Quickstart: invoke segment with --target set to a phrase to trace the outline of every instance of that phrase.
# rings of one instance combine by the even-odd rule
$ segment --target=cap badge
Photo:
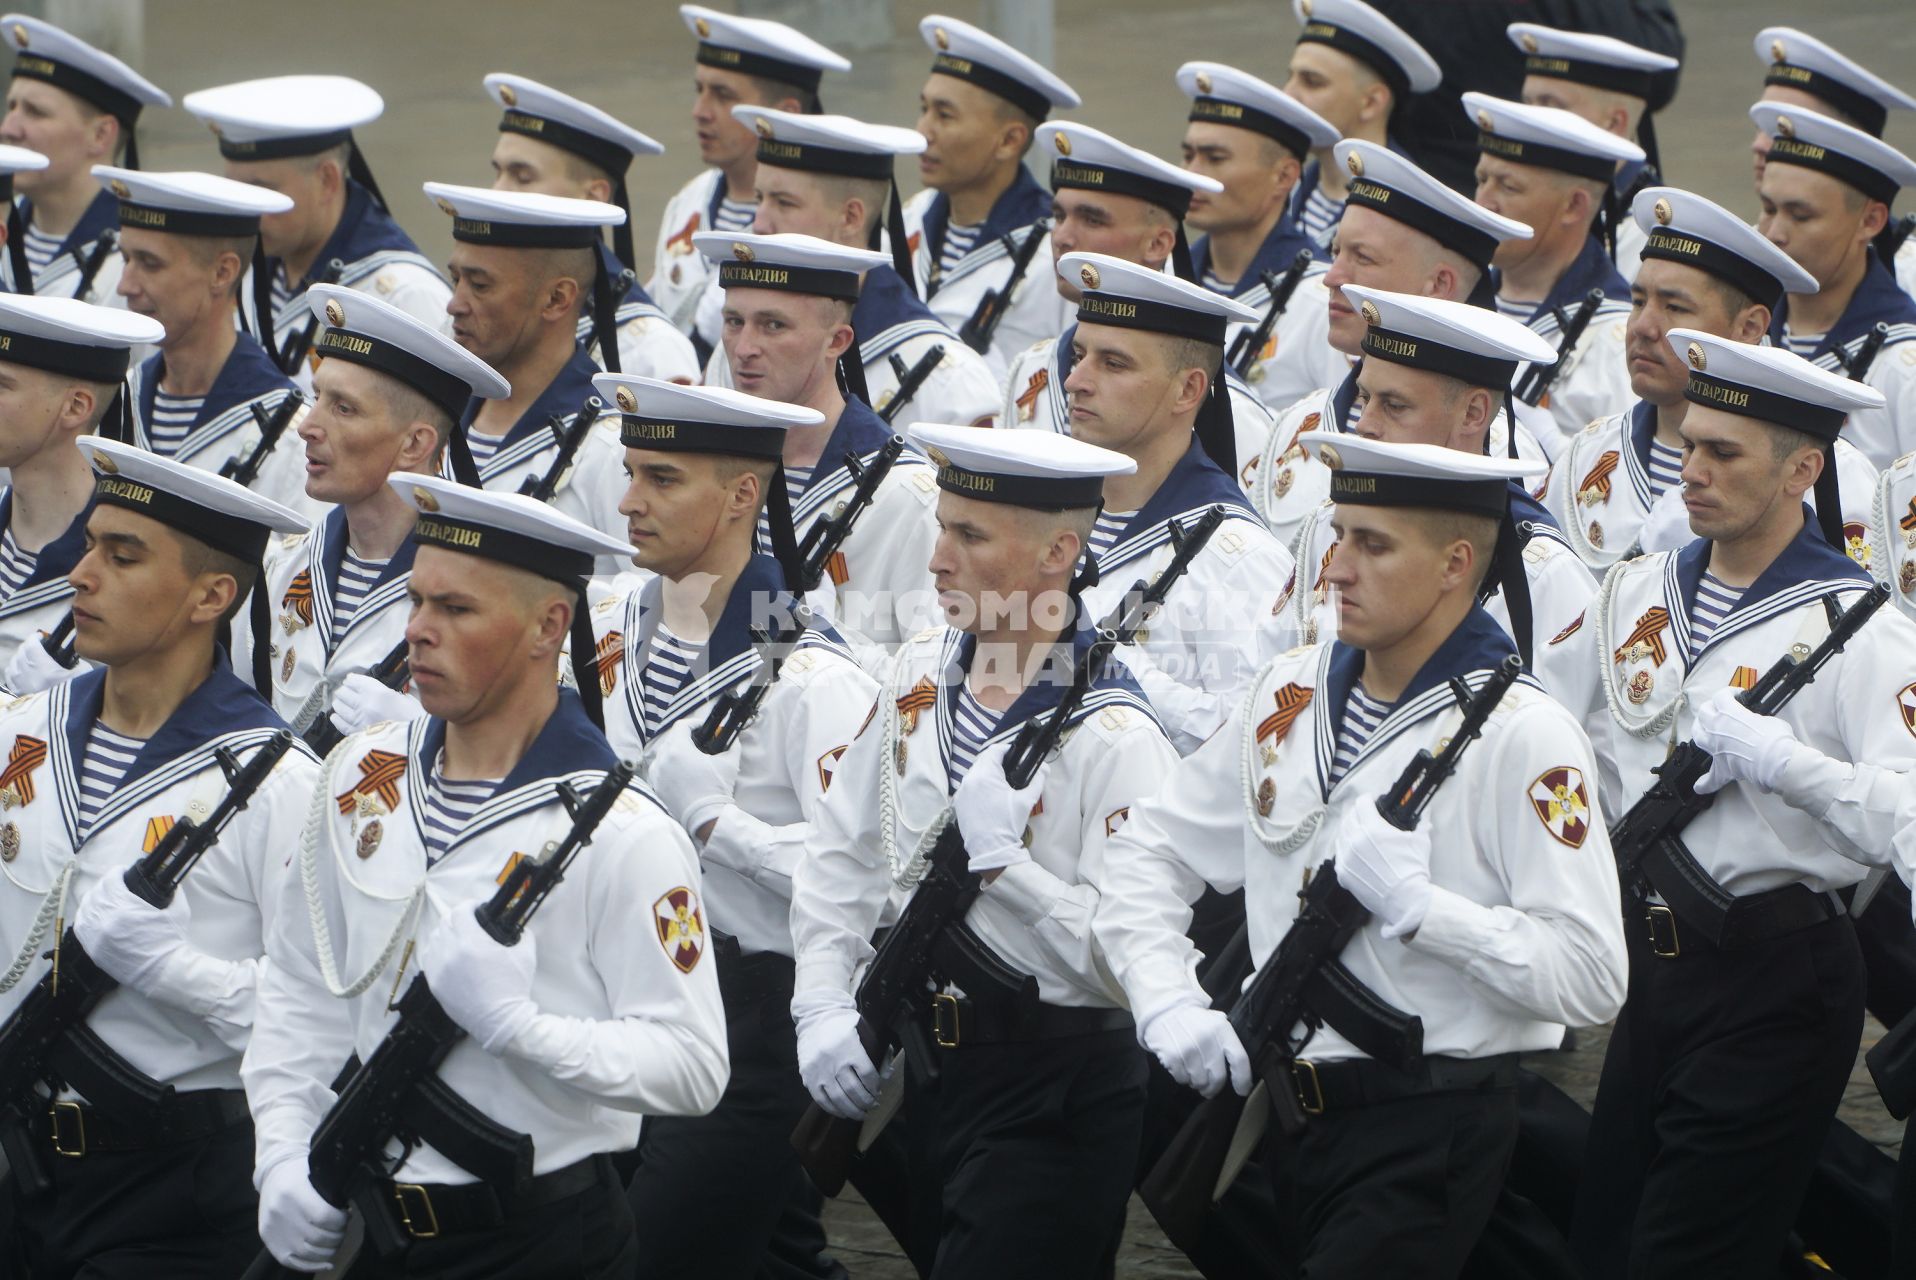
[[[1312,16],[1313,8],[1313,0],[1299,0],[1299,10],[1304,17],[1308,18]]]
[[[207,123],[209,130],[215,137],[219,137],[223,136],[221,125],[216,121],[208,121]]]
[[[1213,84],[1211,76],[1204,72],[1198,72],[1195,78],[1195,86],[1200,93],[1208,95],[1212,92]]]
[[[1320,444],[1318,451],[1319,459],[1328,467],[1333,470],[1341,470],[1343,465],[1341,455],[1335,446],[1328,444]]]
[[[345,323],[345,316],[343,307],[337,299],[327,299],[324,309],[325,317],[329,325],[336,328],[343,327]]]
[[[941,26],[934,28],[933,35],[937,48],[941,51],[948,51],[950,47],[950,38],[946,29]]]
[[[1686,352],[1687,361],[1695,368],[1700,371],[1705,370],[1707,366],[1707,358],[1705,350],[1700,343],[1693,341],[1688,344]]]
[[[755,119],[754,126],[759,137],[766,139],[774,139],[774,128],[769,120],[762,116]]]
[[[1059,154],[1068,157],[1071,153],[1071,145],[1068,137],[1062,131],[1053,135],[1054,145]]]
[[[1652,211],[1656,221],[1661,225],[1667,225],[1673,220],[1673,208],[1667,198],[1660,198],[1654,203]]]
[[[30,46],[29,31],[21,24],[15,23],[12,28],[13,38],[18,47],[24,50]]]
[[[1529,33],[1524,33],[1519,40],[1525,53],[1534,54],[1538,52],[1539,44],[1535,36]]]
[[[1362,156],[1354,150],[1347,155],[1346,166],[1350,173],[1356,177],[1362,177],[1364,172],[1364,162]]]
[[[1481,110],[1477,113],[1476,121],[1480,128],[1488,132],[1494,132],[1495,128],[1493,119],[1487,110]]]
[[[1080,278],[1085,287],[1096,290],[1101,286],[1101,276],[1096,267],[1090,264],[1084,264],[1080,270]]]
[[[751,246],[741,242],[735,242],[732,247],[733,256],[740,262],[749,263],[755,260],[755,253]]]
[[[510,107],[516,106],[517,98],[517,92],[509,85],[500,85],[498,91],[498,97],[503,106]]]
[[[619,410],[623,413],[632,413],[636,411],[637,405],[636,397],[629,387],[621,386],[616,389],[614,399]]]
[[[109,182],[109,190],[117,197],[123,200],[131,198],[131,189],[123,180],[116,178]]]
[[[700,17],[695,20],[695,30],[698,36],[702,39],[709,38],[712,30],[710,23],[707,19]]]
[[[1775,39],[1770,46],[1770,52],[1773,62],[1781,63],[1787,61],[1787,47],[1782,39]]]
[[[1793,138],[1796,131],[1794,123],[1790,117],[1780,114],[1776,119],[1775,126],[1777,134],[1784,138]]]
[[[92,459],[96,468],[103,473],[111,475],[118,474],[119,470],[116,462],[109,455],[102,451],[96,450],[92,453]]]
[[[444,198],[436,198],[435,203],[442,212],[449,216],[457,217],[457,211],[454,205],[448,200]]]
[[[429,513],[437,513],[440,509],[440,504],[434,495],[424,487],[416,486],[411,490],[415,503],[420,510]]]
[[[927,446],[926,451],[928,457],[940,468],[952,466],[949,456],[942,450],[934,446]]]
[[[1376,326],[1381,323],[1381,316],[1378,308],[1369,300],[1364,300],[1360,305],[1360,313],[1367,325]]]

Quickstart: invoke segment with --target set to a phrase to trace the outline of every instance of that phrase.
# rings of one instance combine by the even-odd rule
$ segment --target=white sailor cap
[[[98,49],[45,20],[13,12],[0,18],[0,25],[15,53],[12,75],[45,81],[89,102],[131,126],[145,106],[171,107],[173,98],[119,59]]]
[[[1388,148],[1367,141],[1347,139],[1335,145],[1334,157],[1350,174],[1348,205],[1371,209],[1427,235],[1486,271],[1497,246],[1505,241],[1530,239],[1534,234],[1530,226],[1488,210],[1422,170],[1414,162]]]
[[[1647,238],[1641,257],[1645,259],[1662,259],[1692,266],[1728,283],[1765,305],[1773,306],[1781,293],[1815,293],[1819,287],[1814,277],[1758,231],[1728,210],[1699,195],[1672,187],[1651,187],[1639,192],[1632,202],[1631,215]]]
[[[1758,128],[1771,136],[1766,163],[1795,165],[1823,172],[1855,188],[1869,198],[1892,204],[1900,188],[1916,184],[1916,162],[1875,136],[1819,113],[1774,102],[1757,102],[1748,112]]]
[[[696,60],[703,65],[771,79],[816,93],[825,70],[847,72],[852,65],[847,59],[791,27],[767,19],[741,17],[696,5],[684,4],[679,7],[681,17],[700,42]]]
[[[1508,387],[1520,362],[1547,363],[1556,359],[1555,347],[1516,319],[1470,304],[1345,284],[1341,290],[1368,326],[1360,347],[1365,355],[1457,379],[1475,387]]]
[[[1880,77],[1816,37],[1790,27],[1779,26],[1762,29],[1753,40],[1757,57],[1769,64],[1763,83],[1796,89],[1819,98],[1875,136],[1882,136],[1890,109],[1916,110],[1916,98]]]
[[[120,308],[99,306],[76,299],[0,293],[0,360],[90,382],[112,384],[125,378],[133,347],[158,343],[166,334],[159,321]]]
[[[1375,70],[1385,81],[1400,102],[1412,92],[1425,93],[1437,88],[1443,78],[1439,65],[1419,43],[1372,6],[1359,0],[1293,0],[1293,10],[1302,28],[1298,43],[1324,43],[1361,61]]]
[[[336,358],[367,367],[392,377],[416,391],[458,421],[471,398],[500,399],[510,395],[510,383],[487,364],[440,332],[396,307],[360,291],[331,284],[315,284],[305,293],[306,304],[322,327],[314,339],[313,352],[319,358]]]
[[[75,442],[94,470],[96,503],[133,510],[216,549],[251,563],[258,562],[272,535],[308,532],[310,521],[295,512],[213,472],[164,458],[143,448],[95,435],[82,435]]]
[[[758,133],[757,163],[783,168],[851,177],[891,180],[895,156],[922,154],[928,141],[915,130],[894,126],[871,124],[841,115],[803,114],[740,104],[732,108],[734,119]]]
[[[1062,255],[1056,266],[1058,276],[1082,285],[1077,321],[1173,335],[1223,345],[1228,324],[1256,324],[1258,311],[1166,272],[1105,254],[1075,251]]]
[[[621,441],[626,447],[646,450],[714,454],[780,461],[788,428],[821,424],[825,417],[814,409],[759,398],[728,388],[682,385],[665,380],[625,374],[601,373],[593,377],[594,388],[605,403],[613,405],[620,416]]]
[[[1080,96],[1051,70],[990,33],[955,18],[935,13],[920,20],[920,35],[935,54],[931,72],[965,80],[1010,102],[1035,120],[1043,121],[1053,108],[1074,109],[1081,105]]]
[[[152,172],[106,165],[94,165],[90,174],[120,201],[119,224],[172,234],[229,237],[256,236],[262,215],[282,213],[294,208],[292,198],[259,186],[201,172]]]
[[[351,131],[381,117],[384,101],[375,90],[354,78],[332,75],[287,75],[234,83],[188,93],[181,103],[186,110],[205,121],[217,137],[221,156],[229,160],[250,161],[312,155],[351,141]]]
[[[396,471],[388,477],[388,485],[420,513],[412,535],[421,546],[434,546],[503,563],[580,590],[592,575],[596,556],[630,559],[636,552],[628,543],[603,533],[539,500],[516,493],[487,491],[435,475]]]
[[[615,176],[624,173],[634,157],[660,155],[665,149],[663,145],[641,131],[629,127],[601,109],[531,79],[508,73],[491,73],[482,81],[489,95],[505,110],[498,130],[527,136],[582,158]]]
[[[1178,68],[1175,79],[1180,89],[1194,100],[1188,119],[1228,125],[1250,130],[1272,139],[1303,161],[1311,150],[1332,146],[1341,136],[1336,127],[1286,93],[1263,80],[1228,65],[1205,61],[1192,61]]]
[[[1187,214],[1193,192],[1222,193],[1221,182],[1193,173],[1120,141],[1095,128],[1071,122],[1054,122],[1041,125],[1034,138],[1038,146],[1056,153],[1051,172],[1052,190],[1083,189],[1131,195],[1163,208],[1180,220]]]
[[[1479,454],[1423,443],[1395,443],[1334,430],[1314,430],[1301,433],[1297,443],[1313,450],[1331,470],[1329,499],[1337,504],[1450,510],[1499,518],[1507,513],[1511,481],[1535,478],[1549,469],[1546,461]]]
[[[1646,158],[1642,148],[1569,111],[1515,102],[1476,92],[1462,94],[1462,107],[1479,129],[1479,151],[1522,165],[1548,169],[1608,184],[1620,163],[1639,163]]]
[[[863,274],[892,260],[884,252],[835,244],[815,237],[793,233],[759,234],[714,231],[694,234],[693,245],[702,255],[719,266],[719,282],[722,288],[761,288],[856,302]]]
[[[454,241],[514,248],[581,248],[599,245],[601,229],[626,222],[626,211],[612,204],[532,192],[501,190],[427,181],[422,188],[442,212],[452,217]]]
[[[0,144],[0,176],[10,177],[18,172],[35,172],[46,169],[50,163],[49,158],[41,153],[22,147]]]
[[[1059,433],[1032,431],[992,431],[957,425],[914,422],[906,435],[936,463],[940,488],[965,498],[1050,511],[1101,506],[1104,480],[1107,476],[1133,474],[1138,466],[1133,458]]]
[[[1822,368],[1782,347],[1749,344],[1691,329],[1669,329],[1665,342],[1690,367],[1685,399],[1699,405],[1796,429],[1826,441],[1835,441],[1849,413],[1866,409],[1882,409],[1887,402],[1882,393],[1865,384]]]
[[[1533,23],[1515,22],[1506,27],[1507,38],[1525,55],[1525,74],[1572,82],[1648,100],[1651,95],[1653,76],[1679,68],[1680,60],[1607,36],[1562,30]]]

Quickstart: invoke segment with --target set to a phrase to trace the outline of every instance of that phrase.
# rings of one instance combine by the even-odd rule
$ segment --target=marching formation
[[[1293,0],[1299,30],[1282,86],[1220,61],[1174,69],[1190,107],[1180,157],[1159,157],[1079,120],[1080,93],[989,31],[933,14],[916,129],[826,112],[847,58],[783,24],[684,4],[701,175],[662,202],[642,174],[664,145],[592,104],[514,73],[478,85],[500,116],[491,183],[383,192],[354,136],[385,109],[372,87],[338,75],[286,75],[185,93],[218,173],[143,171],[136,127],[173,98],[123,62],[36,17],[0,16],[14,59],[0,146],[8,208],[0,280],[0,1092],[0,1275],[30,1277],[839,1277],[822,1203],[854,1186],[923,1277],[1112,1276],[1132,1195],[1205,1277],[1646,1278],[1916,1275],[1916,1177],[1836,1120],[1870,1013],[1889,1029],[1867,1064],[1898,1119],[1916,1103],[1916,217],[1893,213],[1916,168],[1883,134],[1916,98],[1804,31],[1757,32],[1755,193],[1732,209],[1664,173],[1653,129],[1681,62],[1613,34],[1511,24],[1503,87],[1363,0]],[[1609,1036],[1590,1112],[1526,1066],[1602,1026]],[[402,224],[448,217],[449,261],[423,256]],[[1469,156],[1428,148],[1435,111]],[[650,258],[635,218],[663,206]]]

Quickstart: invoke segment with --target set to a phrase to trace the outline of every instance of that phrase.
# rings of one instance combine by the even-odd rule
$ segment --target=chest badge
[[[45,740],[27,735],[17,735],[9,752],[4,770],[0,770],[0,809],[10,810],[31,803],[36,794],[32,774],[46,761],[48,748]]]
[[[377,850],[383,838],[383,825],[379,818],[373,818],[360,829],[357,839],[355,849],[356,856],[362,861],[370,858]]]
[[[310,570],[301,570],[293,579],[282,598],[279,622],[285,634],[289,636],[312,624],[314,616],[313,587]]]

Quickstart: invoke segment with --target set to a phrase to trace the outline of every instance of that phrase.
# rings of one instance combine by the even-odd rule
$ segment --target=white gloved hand
[[[1733,688],[1721,689],[1697,710],[1693,742],[1712,756],[1711,767],[1695,785],[1696,794],[1709,795],[1734,782],[1747,782],[1767,793],[1775,790],[1784,770],[1798,750],[1808,750],[1798,740],[1789,724],[1777,717],[1757,714],[1741,705]]]
[[[667,733],[646,766],[646,779],[672,817],[697,840],[701,830],[732,804],[739,774],[741,753],[736,745],[719,755],[708,755],[694,744],[691,733]]]
[[[1683,501],[1683,486],[1679,483],[1672,486],[1659,497],[1646,516],[1639,538],[1639,547],[1646,553],[1680,549],[1695,541],[1696,536],[1691,527],[1687,508]]]
[[[187,949],[186,927],[190,917],[184,894],[175,894],[172,903],[164,910],[153,907],[127,887],[121,870],[115,868],[92,887],[81,900],[73,922],[74,933],[96,964],[116,981],[152,998],[168,963]]]
[[[64,666],[49,654],[37,635],[21,642],[0,679],[6,689],[21,696],[42,691],[90,669],[90,665],[78,660],[72,668]]]
[[[1247,1052],[1225,1014],[1198,1004],[1174,1005],[1148,1016],[1139,1024],[1139,1041],[1178,1083],[1199,1092],[1204,1098],[1214,1097],[1227,1082],[1239,1096],[1248,1095],[1254,1081]]]
[[[847,1120],[860,1120],[878,1101],[882,1076],[859,1036],[859,1018],[849,993],[814,990],[794,994],[792,1010],[797,1030],[797,1057],[803,1084],[815,1103],[830,1115]]]
[[[1340,827],[1335,864],[1339,880],[1383,924],[1382,935],[1388,939],[1414,933],[1421,925],[1431,897],[1430,872],[1431,839],[1425,830],[1401,831],[1387,821],[1367,798],[1348,809]]]
[[[298,1272],[316,1273],[327,1269],[343,1240],[348,1213],[327,1203],[312,1186],[304,1159],[288,1158],[270,1168],[262,1179],[259,1198],[258,1228],[262,1243],[280,1264]]]
[[[399,692],[362,673],[354,673],[346,677],[334,695],[331,710],[331,719],[344,733],[353,734],[382,721],[407,721],[427,714],[420,702],[410,695]]]
[[[420,968],[447,1014],[489,1053],[497,1055],[539,1015],[531,994],[536,963],[535,939],[528,930],[514,947],[502,946],[483,930],[471,904],[454,905],[448,918],[425,934],[419,949]]]
[[[1011,744],[1009,739],[984,750],[976,758],[953,797],[952,808],[968,853],[968,869],[978,873],[1000,870],[1031,860],[1022,837],[1040,795],[1047,766],[1042,765],[1027,786],[1015,790],[1006,777],[1004,763]]]

